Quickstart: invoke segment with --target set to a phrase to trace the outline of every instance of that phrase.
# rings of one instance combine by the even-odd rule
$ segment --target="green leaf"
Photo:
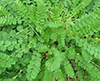
[[[1,53],[0,51],[0,68],[3,67],[3,68],[7,68],[11,67],[11,65],[15,64],[15,60],[13,60],[10,56],[5,54],[6,53]]]
[[[71,59],[75,59],[75,53],[76,55],[75,48],[74,47],[70,47],[68,50],[68,58]]]
[[[11,30],[10,33],[10,34],[11,37],[15,37],[16,35],[16,31],[15,30]]]
[[[7,41],[9,40],[5,41],[5,45],[9,45],[7,46],[11,45],[11,41]]]
[[[17,26],[17,30],[20,31],[24,28],[21,26]]]
[[[1,46],[5,43],[4,42],[2,39],[0,42],[0,46]]]
[[[53,73],[51,72],[47,69],[45,69],[44,78],[43,76],[43,81],[54,81],[53,78]]]
[[[66,81],[65,77],[63,75],[62,71],[60,69],[56,69],[54,72],[54,77],[59,81]]]
[[[40,65],[41,59],[40,57],[42,56],[37,52],[34,52],[33,56],[32,54],[32,59],[29,64],[27,70],[27,75],[26,75],[28,80],[32,80],[36,78],[37,77],[39,72],[40,72],[40,67],[41,63]],[[35,59],[35,57],[36,57],[36,58]]]
[[[70,77],[74,77],[74,72],[72,67],[68,60],[64,60],[64,65],[65,73]]]

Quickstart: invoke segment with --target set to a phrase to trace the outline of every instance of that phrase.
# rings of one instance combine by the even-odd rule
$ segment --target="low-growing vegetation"
[[[0,81],[100,81],[100,0],[0,0]]]

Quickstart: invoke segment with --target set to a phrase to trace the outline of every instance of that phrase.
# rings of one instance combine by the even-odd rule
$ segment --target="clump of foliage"
[[[100,81],[100,0],[0,0],[0,81],[69,81],[69,79],[73,80],[74,81]]]

